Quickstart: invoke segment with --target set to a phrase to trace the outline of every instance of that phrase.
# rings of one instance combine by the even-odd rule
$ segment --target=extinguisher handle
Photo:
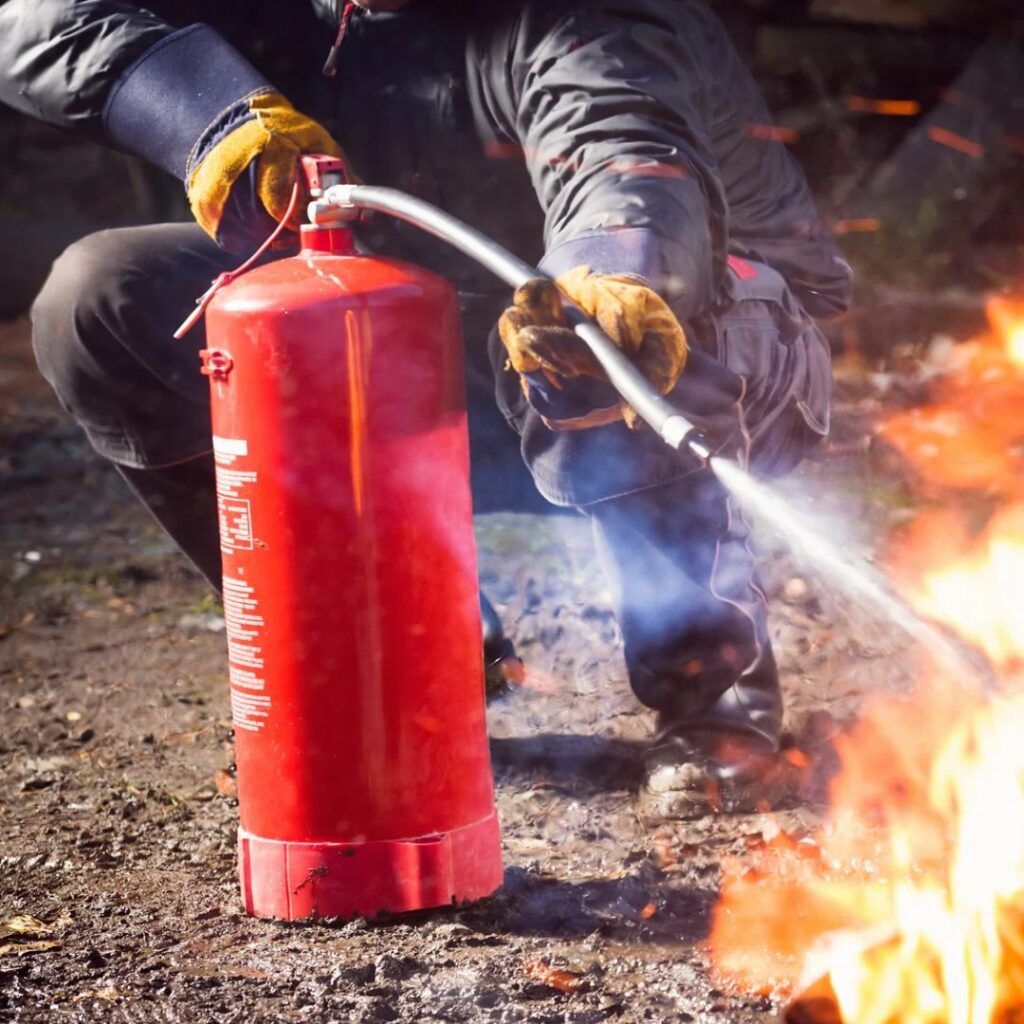
[[[386,213],[411,223],[457,248],[486,267],[512,287],[518,288],[529,280],[546,276],[539,269],[520,259],[476,229],[428,203],[394,189],[365,185],[341,184],[326,188],[321,197],[309,203],[309,218],[315,224],[330,224],[342,219],[351,219],[354,211],[371,210]],[[704,462],[711,457],[710,449],[696,426],[657,391],[605,333],[571,302],[567,302],[567,314],[575,332],[587,345],[622,398],[674,449],[687,447]]]
[[[337,185],[349,183],[351,179],[346,164],[342,159],[323,154],[303,154],[300,158],[300,171],[310,197],[315,200],[323,196],[327,189]]]

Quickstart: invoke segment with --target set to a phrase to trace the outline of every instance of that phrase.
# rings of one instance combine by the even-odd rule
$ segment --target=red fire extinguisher
[[[372,916],[382,911],[406,911],[484,897],[501,886],[502,865],[486,734],[478,584],[468,476],[468,445],[457,299],[446,280],[406,263],[357,254],[347,227],[305,225],[299,255],[257,267],[219,290],[206,309],[207,339],[203,370],[210,377],[232,706],[237,748],[241,888],[248,913],[277,918]],[[339,175],[340,165],[317,158],[312,177]]]

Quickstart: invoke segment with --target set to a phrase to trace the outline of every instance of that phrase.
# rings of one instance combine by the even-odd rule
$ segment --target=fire
[[[934,382],[929,404],[891,418],[880,433],[914,467],[930,499],[952,494],[956,508],[971,507],[971,517],[935,508],[903,530],[893,543],[892,572],[922,614],[952,631],[987,660],[998,683],[995,696],[974,681],[946,677],[929,665],[915,694],[873,698],[855,725],[836,742],[841,767],[831,786],[829,818],[817,833],[801,837],[782,834],[756,857],[728,863],[709,944],[719,973],[748,989],[792,996],[787,1020],[820,1024],[1019,1024],[1024,1021],[1024,416],[1024,306],[1003,301],[990,305],[991,334],[956,349],[946,375]]]
[[[992,302],[989,307],[989,315],[998,336],[1003,339],[1003,347],[1008,357],[1019,367],[1024,367],[1024,302],[1015,303],[997,300]]]
[[[930,402],[883,423],[880,435],[902,454],[921,476],[926,486],[976,489],[1000,495],[1024,495],[1024,416],[1020,415],[1024,398],[1024,303],[994,300],[987,307],[992,333],[957,347],[950,357],[946,375],[937,382]]]
[[[912,595],[916,607],[927,617],[950,624],[983,651],[993,663],[1012,673],[1019,673],[1024,647],[1024,503],[1016,503],[996,513],[979,538],[971,539],[959,532],[961,557],[925,576]],[[935,525],[941,518],[936,515],[925,517],[915,524],[917,533],[923,524]],[[950,527],[937,534],[947,539],[958,536]]]

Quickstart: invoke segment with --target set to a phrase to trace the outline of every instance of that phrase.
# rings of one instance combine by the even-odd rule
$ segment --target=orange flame
[[[836,742],[841,767],[831,786],[829,819],[818,833],[801,837],[782,834],[760,853],[727,863],[709,945],[720,974],[750,990],[784,994],[804,985],[805,996],[791,1007],[791,1020],[840,1021],[844,1024],[1013,1024],[1024,1021],[1024,476],[1024,306],[1000,300],[989,307],[992,335],[961,346],[953,355],[951,373],[934,384],[931,404],[889,419],[880,434],[910,462],[927,488],[953,488],[960,505],[972,492],[982,510],[996,500],[1000,507],[980,527],[948,511],[931,511],[904,530],[894,547],[895,572],[921,613],[953,630],[985,656],[1000,678],[997,698],[929,670],[929,681],[908,697],[878,697],[868,703],[858,723]]]
[[[1005,673],[1016,675],[1024,665],[1024,502],[1007,505],[996,513],[979,536],[972,537],[948,515],[938,513],[920,517],[911,530],[919,536],[927,528],[932,538],[909,544],[909,552],[904,558],[904,568],[915,553],[944,539],[948,550],[951,538],[960,556],[926,573],[904,570],[915,606],[927,617],[949,624],[987,655],[990,661]],[[938,531],[933,528],[939,523],[945,524]]]
[[[1024,491],[1024,303],[993,299],[987,310],[993,330],[989,335],[957,347],[950,358],[949,374],[938,381],[932,403],[892,418],[882,425],[879,433],[908,460],[927,483],[946,487],[983,489],[1001,494]]]

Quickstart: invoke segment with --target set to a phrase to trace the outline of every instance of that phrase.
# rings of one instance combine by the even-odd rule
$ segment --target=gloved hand
[[[513,305],[500,317],[498,328],[512,367],[519,373],[524,392],[552,430],[582,429],[624,419],[631,428],[640,423],[634,411],[618,397],[594,356],[568,325],[562,306],[562,293],[570,299],[600,326],[613,342],[629,356],[641,372],[662,395],[674,388],[686,364],[688,348],[684,330],[664,300],[638,277],[591,274],[585,265],[570,270],[554,282],[541,278],[530,280],[516,291]]]
[[[195,220],[224,248],[245,252],[262,242],[286,213],[298,170],[298,161],[301,154],[322,153],[342,158],[341,148],[320,124],[295,110],[287,99],[277,92],[264,92],[253,97],[235,112],[234,121],[198,143],[194,159],[190,161],[187,177],[187,194]],[[297,231],[305,210],[305,196],[301,194],[290,228]]]

